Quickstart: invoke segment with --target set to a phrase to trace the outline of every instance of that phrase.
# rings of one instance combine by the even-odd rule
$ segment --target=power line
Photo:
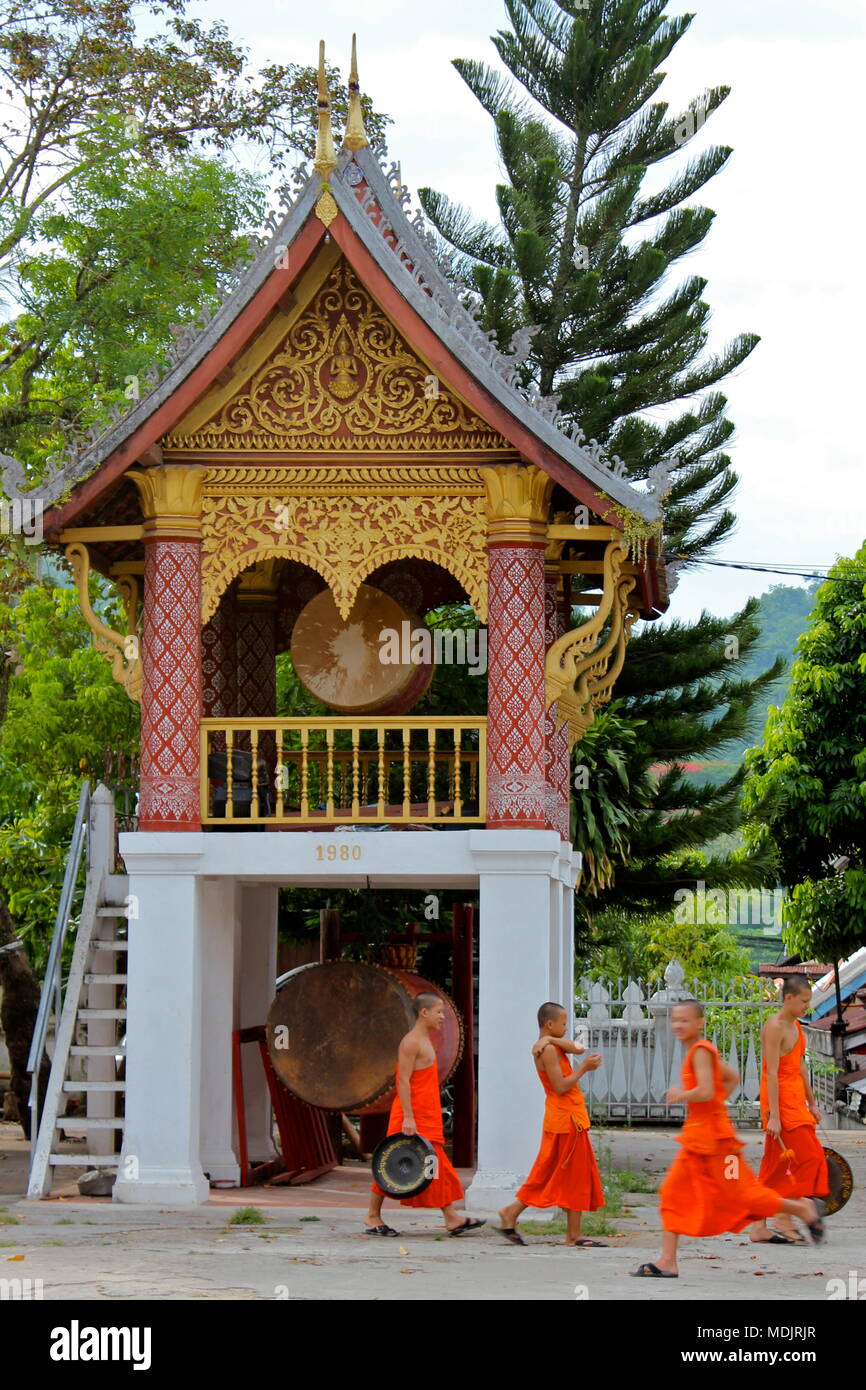
[[[731,568],[752,572],[778,574],[789,577],[799,577],[825,581],[848,582],[859,582],[860,575],[847,576],[831,575],[816,572],[820,566],[810,569],[803,566],[768,565],[755,562],[728,562],[719,560],[701,559],[694,564]],[[686,555],[669,553],[664,556],[667,563],[675,561],[690,561],[691,557]],[[863,571],[863,578],[866,579],[866,571]]]

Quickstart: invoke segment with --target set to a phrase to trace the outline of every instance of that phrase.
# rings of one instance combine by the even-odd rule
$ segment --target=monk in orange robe
[[[765,1022],[761,1036],[762,1052],[761,1108],[766,1138],[759,1178],[767,1186],[787,1197],[827,1197],[829,1190],[826,1156],[815,1131],[822,1115],[815,1101],[805,1060],[805,1038],[798,1021],[811,1007],[812,988],[804,975],[789,976],[783,986],[780,1010]],[[802,1242],[790,1220],[782,1215],[771,1230],[763,1220],[754,1226],[750,1236],[753,1241],[780,1244]]]
[[[672,1009],[671,1030],[687,1049],[682,1071],[682,1087],[667,1091],[667,1104],[687,1104],[687,1117],[678,1139],[682,1147],[660,1188],[659,1203],[663,1229],[662,1256],[654,1262],[642,1264],[633,1272],[637,1277],[678,1278],[677,1248],[680,1235],[711,1236],[729,1231],[738,1233],[757,1219],[775,1215],[781,1211],[801,1218],[816,1243],[823,1238],[822,1209],[813,1200],[785,1198],[761,1183],[739,1154],[744,1146],[737,1138],[724,1101],[740,1081],[736,1072],[722,1062],[716,1047],[703,1037],[703,1009],[697,1001],[687,999]]]
[[[422,1135],[433,1145],[435,1152],[435,1174],[433,1182],[421,1193],[412,1198],[402,1199],[401,1205],[419,1208],[441,1208],[448,1233],[456,1237],[485,1226],[485,1221],[466,1217],[455,1209],[455,1203],[462,1201],[464,1194],[459,1178],[445,1152],[436,1054],[430,1036],[432,1031],[441,1027],[445,1016],[445,1007],[441,998],[432,992],[417,994],[413,1001],[416,1024],[403,1038],[398,1049],[397,1093],[390,1112],[388,1134]],[[386,1195],[375,1182],[371,1186],[371,1198],[366,1220],[365,1235],[397,1236],[397,1232],[381,1221],[382,1204]]]
[[[582,1046],[565,1039],[567,1016],[562,1006],[549,1001],[538,1010],[539,1037],[533,1047],[533,1057],[545,1094],[545,1109],[541,1147],[530,1174],[516,1195],[514,1202],[499,1212],[501,1233],[514,1244],[525,1244],[516,1227],[517,1219],[527,1207],[565,1209],[567,1217],[566,1245],[584,1247],[601,1246],[605,1243],[580,1237],[581,1212],[597,1210],[605,1204],[599,1173],[589,1136],[590,1121],[578,1081],[585,1072],[596,1069],[601,1063],[601,1054],[590,1054],[574,1071],[563,1053],[582,1053]]]

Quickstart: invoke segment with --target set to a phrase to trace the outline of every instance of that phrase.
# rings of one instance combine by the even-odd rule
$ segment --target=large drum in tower
[[[275,1071],[289,1090],[306,1103],[328,1111],[378,1113],[388,1110],[395,1091],[397,1051],[401,1038],[415,1023],[411,1001],[417,993],[429,991],[438,994],[445,1003],[445,1025],[431,1034],[439,1069],[440,1087],[448,1081],[461,1058],[463,1035],[462,1024],[455,1005],[439,987],[412,973],[350,961],[334,961],[300,967],[291,973],[270,1007],[267,1022],[267,1045]]]

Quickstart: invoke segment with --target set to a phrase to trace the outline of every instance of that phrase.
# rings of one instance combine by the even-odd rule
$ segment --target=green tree
[[[791,891],[784,911],[788,924],[785,939],[791,950],[824,959],[853,951],[865,942],[864,915],[866,904],[866,562],[866,545],[851,559],[841,559],[832,567],[828,581],[818,590],[810,625],[799,641],[788,694],[782,708],[771,708],[764,743],[746,756],[747,776],[743,796],[748,841],[773,854],[781,882]]]
[[[63,443],[63,428],[88,428],[112,404],[128,407],[145,390],[144,377],[171,342],[173,328],[190,321],[225,287],[226,273],[247,245],[241,231],[262,219],[265,195],[261,183],[212,159],[187,154],[156,164],[135,159],[119,131],[113,148],[101,139],[102,161],[69,181],[63,207],[34,217],[34,248],[16,262],[17,298],[22,310],[0,329],[0,359],[7,363],[0,375],[0,447],[36,468]]]
[[[729,504],[737,481],[725,449],[733,431],[718,384],[745,361],[758,339],[745,333],[718,352],[708,351],[709,308],[703,278],[691,275],[672,285],[671,276],[706,237],[715,214],[692,201],[731,156],[729,148],[711,147],[690,159],[684,147],[729,93],[723,86],[706,92],[678,116],[652,98],[665,76],[661,68],[693,17],[665,17],[665,0],[505,0],[510,27],[492,40],[511,78],[476,61],[456,60],[455,67],[492,118],[504,180],[496,189],[500,223],[489,225],[433,189],[421,190],[421,200],[487,328],[504,347],[519,327],[537,325],[524,374],[544,395],[557,394],[562,415],[623,460],[630,480],[646,480],[659,464],[669,471],[663,546],[687,568],[712,551],[734,526]],[[663,907],[681,874],[694,872],[695,850],[738,824],[739,771],[715,787],[695,788],[678,765],[723,748],[751,727],[754,702],[781,671],[780,664],[747,680],[740,665],[759,637],[752,604],[731,618],[643,627],[633,636],[617,689],[622,719],[642,721],[638,739],[645,769],[661,769],[646,808],[635,818],[627,787],[596,827],[617,875],[605,892],[624,906]],[[760,882],[768,868],[759,855],[731,862],[715,858],[699,866],[707,882]],[[575,757],[601,779],[606,755],[600,739]],[[658,174],[667,160],[673,162],[669,179],[646,191],[647,174]],[[624,862],[622,828],[628,823],[631,854]],[[727,638],[736,637],[739,651],[732,658]],[[633,746],[615,746],[631,762]],[[633,766],[629,781],[643,781]]]
[[[268,63],[257,72],[250,69],[245,50],[232,40],[224,23],[205,24],[189,15],[189,0],[6,0],[0,20],[0,72],[6,115],[0,119],[0,273],[11,263],[20,245],[31,246],[34,216],[54,205],[72,180],[100,166],[106,121],[123,120],[136,158],[155,164],[197,148],[230,154],[240,141],[265,151],[269,166],[279,168],[293,152],[311,153],[316,71],[299,65]],[[331,67],[336,125],[346,118],[347,93]],[[387,119],[373,112],[366,101],[368,128],[374,137],[381,134]]]

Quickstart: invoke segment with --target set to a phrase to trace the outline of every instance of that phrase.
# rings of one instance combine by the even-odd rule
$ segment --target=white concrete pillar
[[[560,856],[560,880],[561,908],[560,923],[562,1002],[568,1014],[568,1035],[574,1037],[575,961],[574,938],[575,912],[575,902],[574,887],[581,863],[581,855],[569,844],[562,842]]]
[[[245,1028],[264,1024],[276,991],[278,886],[274,884],[242,884],[240,890],[240,921],[236,932],[235,1005],[235,1028]],[[272,1107],[258,1047],[251,1043],[242,1046],[242,1061],[248,1152],[251,1163],[264,1162],[274,1157],[275,1151],[272,1134]]]
[[[467,1195],[467,1205],[477,1211],[494,1211],[513,1195],[528,1173],[540,1143],[545,1096],[530,1054],[537,1032],[536,1014],[540,1005],[555,996],[552,975],[561,971],[559,950],[553,967],[551,945],[553,926],[553,886],[558,886],[560,839],[554,831],[473,831],[469,841],[479,873],[480,894],[479,933],[479,981],[478,1170]]]
[[[169,1206],[205,1202],[209,1189],[199,1159],[200,1135],[202,929],[198,886],[195,874],[195,853],[187,856],[189,862],[169,873],[172,851],[183,854],[183,842],[200,838],[174,832],[147,836],[153,856],[148,872],[135,873],[135,859],[128,859],[130,894],[137,900],[138,916],[129,920],[126,1125],[122,1156],[113,1193],[114,1201]]]
[[[201,1122],[201,1167],[212,1182],[240,1184],[240,1171],[233,1140],[234,1116],[231,1037],[234,1020],[235,935],[238,925],[239,887],[234,881],[211,878],[202,881],[202,924],[204,940],[202,1019]]]

